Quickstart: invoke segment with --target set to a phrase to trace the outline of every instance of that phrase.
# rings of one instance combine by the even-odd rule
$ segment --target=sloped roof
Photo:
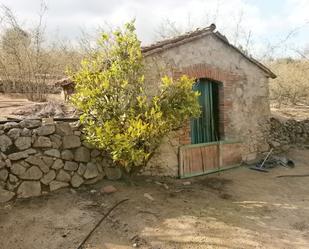
[[[216,27],[215,23],[210,25],[211,26],[201,29],[197,29],[194,31],[188,32],[182,35],[168,39],[163,40],[150,45],[142,47],[142,51],[144,56],[148,56],[180,45],[186,43],[190,42],[208,35],[212,35],[214,36],[239,53],[245,58],[258,67],[263,71],[271,78],[276,78],[276,75],[268,68],[257,60],[246,54],[238,48],[233,45],[229,43],[228,39],[218,31],[215,31]]]

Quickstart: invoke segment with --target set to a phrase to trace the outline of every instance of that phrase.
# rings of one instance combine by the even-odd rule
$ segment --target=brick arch
[[[219,129],[221,140],[226,139],[226,131],[228,126],[230,122],[228,113],[232,110],[232,100],[231,95],[232,89],[234,82],[244,79],[244,76],[220,69],[220,68],[205,63],[203,64],[196,64],[186,67],[184,67],[179,70],[175,70],[173,73],[173,78],[180,78],[183,74],[195,79],[206,78],[212,80],[216,82],[221,83],[219,87]],[[183,129],[184,131],[180,139],[180,144],[191,144],[190,128],[190,124],[188,121]]]

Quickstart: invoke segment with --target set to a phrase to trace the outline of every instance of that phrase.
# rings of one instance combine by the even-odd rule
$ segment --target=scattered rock
[[[78,162],[89,162],[90,160],[90,153],[89,149],[88,149],[84,147],[80,147],[78,148],[77,148],[74,154],[74,160]]]
[[[78,163],[71,161],[66,161],[64,165],[64,169],[70,171],[74,171],[78,169]]]
[[[85,172],[84,174],[84,178],[89,179],[94,178],[98,176],[98,170],[95,164],[93,163],[87,163]]]
[[[13,161],[14,161],[26,158],[28,157],[28,154],[23,151],[22,152],[18,152],[14,153],[8,155],[8,158]]]
[[[57,159],[57,161],[56,159],[52,167],[52,168],[56,170],[63,168],[64,164],[62,160],[61,159]]]
[[[81,146],[81,144],[80,137],[78,136],[70,135],[68,136],[64,136],[63,139],[63,147],[64,149],[68,149],[77,148]]]
[[[107,179],[112,180],[117,180],[121,179],[122,175],[121,169],[117,167],[108,167],[104,169]]]
[[[63,122],[64,123],[60,123],[56,124],[56,134],[63,136],[65,136],[72,135],[73,133],[72,129],[69,123]]]
[[[46,155],[51,157],[60,158],[60,151],[56,149],[49,149],[51,150],[47,150],[43,153]]]
[[[35,140],[35,141],[33,145],[33,147],[38,148],[48,148],[52,147],[52,143],[50,139],[51,138],[40,136]]]
[[[191,185],[191,182],[189,181],[185,181],[181,183],[183,184],[182,185],[186,186]]]
[[[15,193],[7,190],[5,190],[1,188],[0,189],[0,203],[4,203],[10,201],[15,195]]]
[[[102,187],[101,192],[106,194],[110,194],[118,191],[117,190],[113,185],[110,185]]]
[[[50,170],[49,172],[42,177],[41,182],[46,185],[47,185],[53,180],[56,178],[56,174],[54,170]]]
[[[18,128],[14,128],[10,130],[9,131],[7,134],[11,139],[16,140],[20,135],[21,131],[22,130]]]
[[[49,184],[50,191],[54,191],[58,189],[68,187],[69,185],[69,184],[65,182],[53,181]]]
[[[15,146],[20,150],[25,150],[31,147],[31,139],[32,141],[31,137],[18,137],[15,142]]]
[[[13,144],[10,138],[6,135],[0,135],[0,149],[3,153],[4,152]]]
[[[69,161],[73,160],[74,156],[72,152],[69,150],[64,150],[63,152],[62,150],[61,157],[63,159]]]
[[[17,193],[18,197],[22,198],[26,198],[30,197],[39,196],[41,193],[41,185],[39,181],[25,181],[21,183],[17,191]]]
[[[72,187],[76,188],[83,184],[84,181],[83,178],[76,173],[75,173],[72,178],[71,181],[71,183]]]
[[[57,181],[64,182],[70,182],[71,178],[70,174],[65,171],[61,169],[58,174],[56,178]]]
[[[37,134],[40,136],[45,136],[53,134],[55,131],[55,126],[53,125],[44,125],[40,127],[37,130]]]
[[[148,193],[144,193],[144,197],[152,201],[154,201],[154,198]]]
[[[20,175],[20,178],[26,180],[39,180],[43,175],[41,170],[36,166],[33,166],[26,170],[26,172],[24,174]]]

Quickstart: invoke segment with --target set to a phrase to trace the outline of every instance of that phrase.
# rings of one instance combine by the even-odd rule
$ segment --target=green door
[[[201,108],[201,116],[198,118],[191,121],[191,144],[205,143],[219,141],[219,112],[218,87],[218,83],[205,79],[200,79],[193,85],[193,90],[200,92],[199,101]]]

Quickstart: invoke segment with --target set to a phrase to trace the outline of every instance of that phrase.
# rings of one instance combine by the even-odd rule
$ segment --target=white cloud
[[[272,15],[266,15],[258,1],[242,0],[189,0],[115,0],[111,1],[103,0],[47,0],[48,9],[47,24],[50,37],[53,37],[55,32],[60,32],[60,36],[75,40],[80,33],[81,28],[87,29],[93,31],[97,26],[102,25],[106,22],[114,26],[118,26],[131,19],[136,18],[137,29],[139,36],[145,44],[154,40],[155,36],[155,31],[163,20],[168,18],[176,23],[185,29],[189,26],[192,28],[207,26],[211,23],[215,22],[219,31],[224,34],[233,41],[235,37],[235,32],[238,28],[242,37],[251,31],[251,37],[253,45],[257,48],[256,51],[260,51],[265,41],[269,40],[273,42],[281,39],[287,32],[295,27],[302,25],[306,20],[309,21],[309,0],[288,0],[282,1],[281,6],[277,5]],[[19,18],[30,26],[39,10],[40,0],[23,1],[17,0],[2,0],[2,3],[7,5],[14,9]]]

